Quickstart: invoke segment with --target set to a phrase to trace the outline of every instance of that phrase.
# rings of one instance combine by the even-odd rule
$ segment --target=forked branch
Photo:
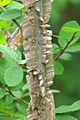
[[[67,42],[66,46],[62,49],[58,55],[54,57],[54,61],[55,61],[63,54],[70,44],[74,39],[77,32],[75,32],[71,38],[70,41]]]

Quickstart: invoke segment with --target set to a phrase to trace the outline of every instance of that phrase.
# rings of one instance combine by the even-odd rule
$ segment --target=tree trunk
[[[51,26],[47,23],[49,20],[51,9],[51,0],[21,0],[27,8],[27,13],[25,13],[22,25],[22,33],[24,41],[23,40],[24,53],[28,70],[28,74],[26,77],[29,88],[30,96],[31,100],[29,105],[29,109],[27,110],[28,118],[30,120],[54,120],[55,118],[54,101],[53,97],[53,93],[50,91],[49,86],[53,84],[54,69],[53,64],[53,54],[51,50],[52,46],[51,40],[52,32],[51,30],[46,30]]]

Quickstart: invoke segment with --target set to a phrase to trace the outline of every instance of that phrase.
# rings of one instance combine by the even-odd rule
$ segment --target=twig
[[[54,61],[55,61],[62,55],[69,45],[74,39],[77,32],[75,32],[71,38],[69,42],[67,42],[66,46],[62,49],[58,55],[54,57]]]
[[[19,32],[19,28],[16,28],[16,29],[13,33],[9,35],[7,39],[11,39],[15,38],[15,37]]]
[[[22,35],[22,28],[20,24],[14,19],[11,20],[14,22],[21,32]]]
[[[31,23],[32,25],[33,23],[33,22],[29,17],[28,12],[25,11],[25,15],[26,14],[28,18]]]
[[[3,89],[8,93],[9,93],[9,95],[13,96],[17,101],[22,102],[28,105],[29,103],[24,100],[20,98],[18,98],[10,91],[8,87],[7,87],[1,83],[0,82],[0,87]]]
[[[61,36],[59,36],[55,34],[53,34],[52,37],[59,38],[61,38],[65,40],[66,39],[67,42],[67,39],[63,37]]]

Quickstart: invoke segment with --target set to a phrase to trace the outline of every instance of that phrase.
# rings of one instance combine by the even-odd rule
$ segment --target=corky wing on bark
[[[53,120],[55,119],[54,102],[53,95],[51,91],[49,90],[49,86],[53,84],[54,68],[53,65],[53,54],[51,50],[52,47],[51,38],[52,33],[51,30],[47,30],[47,28],[51,27],[46,23],[49,21],[51,9],[51,0],[21,0],[25,5],[28,9],[27,14],[25,13],[22,25],[22,29],[23,41],[24,53],[28,70],[29,68],[28,74],[26,77],[29,88],[30,96],[31,100],[30,102],[28,112],[27,110],[29,120]]]

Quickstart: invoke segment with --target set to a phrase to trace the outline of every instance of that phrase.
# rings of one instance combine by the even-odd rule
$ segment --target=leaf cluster
[[[66,23],[62,26],[62,27],[59,33],[59,36],[53,35],[53,37],[57,37],[58,39],[59,40],[55,43],[53,43],[53,49],[54,57],[54,61],[55,71],[56,75],[61,74],[63,73],[64,69],[63,65],[58,61],[64,60],[62,61],[71,61],[72,59],[72,57],[73,53],[77,53],[80,52],[80,40],[79,42],[80,36],[80,25],[75,21],[70,21]]]

